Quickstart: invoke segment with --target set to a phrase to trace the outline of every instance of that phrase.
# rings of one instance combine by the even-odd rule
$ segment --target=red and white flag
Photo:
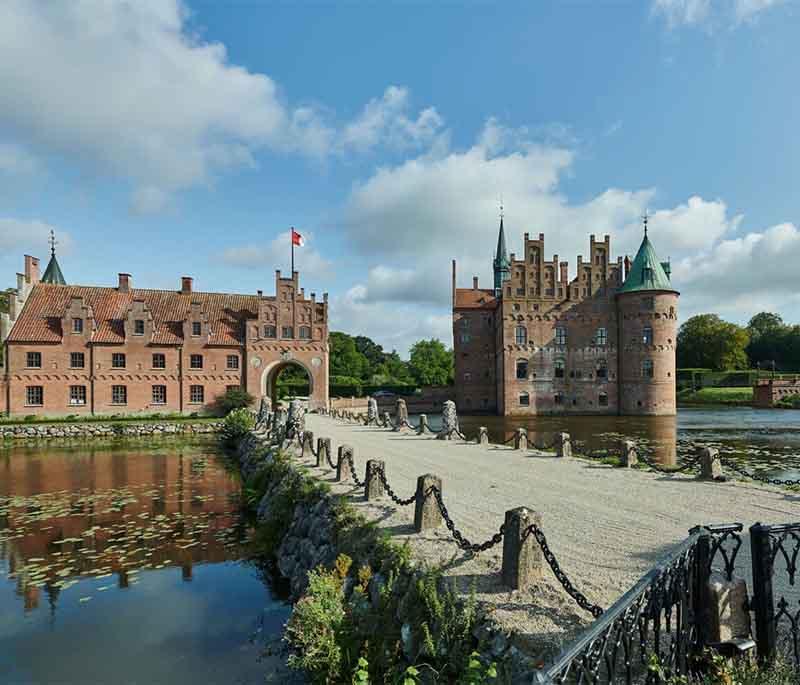
[[[291,231],[291,236],[292,244],[298,246],[304,246],[305,242],[303,236],[292,228]]]

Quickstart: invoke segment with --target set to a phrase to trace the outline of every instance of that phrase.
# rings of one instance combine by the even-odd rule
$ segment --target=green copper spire
[[[671,284],[668,273],[663,263],[659,260],[647,234],[647,217],[645,214],[644,223],[644,237],[624,283],[618,292],[622,293],[639,291],[660,290],[675,291]]]
[[[51,229],[49,242],[51,250],[51,257],[46,269],[41,279],[41,282],[51,284],[66,285],[66,282],[55,255],[55,246],[57,241],[55,239],[54,233]]]
[[[504,232],[503,219],[503,209],[501,204],[500,225],[496,253],[493,261],[494,277],[494,285],[495,291],[502,291],[503,283],[510,279],[510,262],[507,252]]]

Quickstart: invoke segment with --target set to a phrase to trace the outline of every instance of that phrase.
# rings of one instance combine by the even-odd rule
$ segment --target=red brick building
[[[307,299],[295,271],[289,279],[276,272],[274,296],[197,292],[190,277],[181,277],[180,289],[173,291],[134,288],[130,274],[119,274],[117,287],[65,285],[54,254],[46,272],[47,281],[39,278],[39,260],[25,257],[25,273],[18,275],[17,294],[11,298],[10,311],[0,322],[0,333],[5,339],[4,367],[0,367],[0,411],[15,415],[67,415],[172,412],[206,412],[217,397],[231,387],[242,387],[256,397],[273,395],[276,376],[290,363],[305,369],[310,380],[310,404],[314,408],[328,404],[328,296],[318,303],[313,292]]]
[[[480,288],[475,276],[472,288],[456,288],[456,261],[453,262],[453,330],[454,338],[456,401],[459,411],[496,413],[501,415],[574,414],[673,415],[676,411],[675,382],[678,292],[671,286],[669,264],[659,261],[646,233],[633,263],[620,257],[612,261],[609,235],[600,242],[590,235],[588,260],[577,257],[577,274],[570,280],[568,263],[556,255],[548,262],[544,257],[544,233],[532,240],[526,232],[522,258],[507,254],[502,218],[494,266],[495,283],[492,289]]]

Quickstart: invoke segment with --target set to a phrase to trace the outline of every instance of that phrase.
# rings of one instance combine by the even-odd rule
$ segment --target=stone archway
[[[274,407],[278,402],[277,393],[276,380],[281,372],[286,368],[293,365],[299,367],[306,373],[309,383],[309,401],[314,394],[315,388],[314,375],[311,369],[304,363],[297,359],[292,359],[286,360],[282,359],[274,361],[266,366],[262,373],[260,383],[261,396],[270,398]]]

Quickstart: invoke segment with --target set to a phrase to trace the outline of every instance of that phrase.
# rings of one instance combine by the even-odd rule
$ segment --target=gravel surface
[[[492,445],[487,447],[378,428],[341,423],[329,417],[307,415],[306,424],[316,437],[331,437],[333,460],[340,444],[354,446],[356,471],[363,477],[367,458],[385,460],[387,480],[401,499],[413,494],[418,476],[429,472],[442,477],[444,501],[458,529],[472,542],[483,542],[498,530],[507,510],[523,505],[542,514],[542,528],[563,570],[589,600],[605,608],[611,605],[697,524],[743,522],[746,528],[755,522],[782,523],[798,519],[799,494],[787,490],[734,481],[723,483],[701,481],[690,475],[667,475],[644,470],[615,468],[575,458],[561,459],[535,450],[523,451]],[[502,544],[473,557],[461,551],[444,528],[421,536],[413,532],[413,505],[399,509],[387,498],[375,504],[364,501],[362,489],[334,483],[334,491],[351,493],[354,505],[401,541],[408,540],[417,556],[431,562],[446,562],[447,572],[464,592],[474,586],[479,600],[513,636],[519,647],[546,658],[591,622],[591,616],[576,605],[546,568],[541,583],[531,591],[508,592],[499,582]],[[746,539],[737,561],[737,570],[750,571],[749,546]],[[321,479],[332,482],[334,474],[327,468],[318,470]]]

